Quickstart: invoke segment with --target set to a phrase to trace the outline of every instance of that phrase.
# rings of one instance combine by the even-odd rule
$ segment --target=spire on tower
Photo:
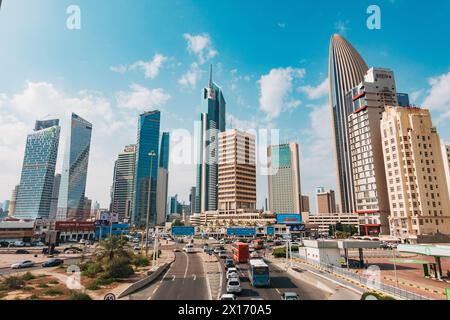
[[[213,68],[212,64],[210,64],[210,74],[209,87],[212,87],[213,86],[213,82],[212,78]]]

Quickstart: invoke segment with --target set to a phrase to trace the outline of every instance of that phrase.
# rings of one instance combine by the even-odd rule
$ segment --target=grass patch
[[[86,289],[94,291],[100,289],[100,287],[97,281],[93,281],[93,282],[89,284],[86,286],[85,287]]]
[[[132,260],[132,264],[137,267],[145,267],[150,265],[150,260],[146,257],[142,255],[135,255]]]
[[[16,290],[20,289],[25,285],[25,281],[23,279],[16,276],[10,276],[5,279],[1,287],[4,289],[2,290]]]
[[[44,292],[45,295],[50,296],[58,296],[63,294],[64,293],[60,290],[56,289],[49,289]]]
[[[79,292],[73,291],[69,297],[68,300],[92,300],[92,299],[88,294]]]
[[[35,277],[32,273],[28,272],[26,273],[21,277],[23,281],[28,281],[36,279],[36,275]]]
[[[38,296],[35,294],[31,295],[31,296],[26,299],[28,300],[39,300],[39,296]]]
[[[48,284],[42,283],[37,286],[40,288],[47,288],[50,286],[46,285]]]
[[[32,291],[35,289],[31,286],[25,286],[21,289],[24,291]]]

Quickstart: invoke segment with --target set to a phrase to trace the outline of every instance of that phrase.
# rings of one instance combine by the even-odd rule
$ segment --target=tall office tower
[[[302,195],[301,197],[301,201],[302,213],[306,212],[307,213],[311,212],[310,211],[310,208],[309,197],[305,195]]]
[[[159,157],[160,127],[160,121],[161,115],[159,110],[147,112],[140,115],[138,125],[136,159],[134,195],[132,219],[132,224],[139,227],[146,226],[147,214],[149,214],[149,224],[154,226],[156,222],[156,206],[157,184]],[[151,153],[155,155],[152,158],[149,154]],[[149,192],[152,195],[149,197]]]
[[[83,203],[83,216],[81,220],[84,221],[90,219],[91,214],[92,200],[86,197],[85,196]]]
[[[9,216],[13,216],[15,212],[17,197],[19,186],[20,185],[16,185],[12,192],[10,202],[9,210],[8,214]]]
[[[195,200],[196,188],[194,185],[192,188],[191,186],[189,198],[190,204],[190,212],[192,215],[195,211]]]
[[[61,174],[56,174],[54,178],[51,200],[50,209],[49,219],[54,220],[56,219],[58,201],[59,193],[61,178]]]
[[[89,157],[92,131],[92,124],[74,113],[72,112],[70,128],[66,145],[65,150],[58,202],[58,206],[56,219],[60,221],[81,221],[84,215],[83,211],[84,205],[85,192]]]
[[[3,204],[3,211],[7,213],[8,211],[9,213],[10,201],[11,200],[5,200],[5,202]]]
[[[170,214],[178,213],[178,195],[176,195],[171,197],[170,198]]]
[[[203,103],[209,112],[201,114],[201,126],[198,135],[199,141],[198,148],[198,159],[196,183],[196,200],[195,213],[202,213],[209,211],[217,210],[217,198],[218,190],[217,186],[218,180],[218,134],[225,131],[225,120],[226,104],[222,90],[212,79],[212,65],[210,71],[210,79],[208,87],[203,90]]]
[[[51,200],[58,150],[59,140],[61,127],[59,125],[59,120],[44,121],[46,122],[37,121],[34,133],[30,134],[27,139],[20,184],[18,190],[15,206],[14,217],[21,218],[28,218],[32,219],[49,217]]]
[[[120,221],[129,221],[131,218],[133,203],[134,180],[136,159],[136,145],[126,145],[123,152],[119,153],[117,160],[115,161],[112,192],[111,211],[117,213]]]
[[[351,168],[351,159],[348,138],[348,107],[346,99],[346,94],[363,80],[368,68],[366,64],[360,55],[346,39],[336,34],[331,38],[329,57],[330,105],[331,103],[332,126],[335,144],[334,145],[335,156],[337,163],[338,189],[342,212],[354,212],[353,183]]]
[[[397,93],[397,96],[398,106],[406,107],[410,106],[410,104],[409,95],[405,93]]]
[[[316,199],[317,213],[336,213],[335,191],[331,190],[327,191],[322,187],[318,187],[317,189],[316,187]]]
[[[219,149],[218,186],[218,209],[220,214],[235,214],[249,212],[255,212],[257,196],[256,189],[256,183],[255,136],[249,133],[235,129],[231,129],[219,134]]]
[[[169,165],[170,138],[170,135],[167,131],[162,133],[161,141],[160,150],[159,154],[160,156],[159,160],[157,188],[157,198],[156,203],[157,209],[157,219],[156,223],[159,225],[164,224],[166,220],[167,204],[168,193]]]
[[[268,147],[269,172],[268,179],[269,210],[278,214],[301,214],[301,194],[300,173],[299,146],[295,141],[288,144],[274,145]]]
[[[380,124],[383,144],[383,151],[390,204],[390,215],[389,219],[391,235],[410,242],[415,242],[418,236],[439,233],[450,235],[450,207],[439,136],[436,129],[432,124],[430,112],[425,109],[387,106]]]
[[[396,84],[394,74],[390,69],[371,68],[367,73],[360,84],[347,93],[347,104],[349,108],[348,124],[349,144],[350,149],[354,191],[355,210],[359,215],[359,234],[376,236],[380,234],[389,235],[389,199],[387,188],[380,128],[380,123],[385,106],[398,106]]]
[[[450,198],[450,145],[441,144],[441,152],[443,157],[444,169],[447,185],[447,186],[449,193],[449,200]]]

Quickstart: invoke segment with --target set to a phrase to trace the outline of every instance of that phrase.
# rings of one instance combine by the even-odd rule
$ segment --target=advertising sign
[[[191,236],[195,235],[195,227],[185,226],[173,226],[171,230],[173,236]]]
[[[266,229],[266,235],[271,236],[273,236],[275,233],[275,228],[272,226],[267,226]]]
[[[235,236],[252,237],[256,236],[256,228],[227,228],[227,236]]]
[[[277,224],[292,225],[296,225],[301,224],[302,220],[301,215],[299,214],[277,214],[276,217]]]

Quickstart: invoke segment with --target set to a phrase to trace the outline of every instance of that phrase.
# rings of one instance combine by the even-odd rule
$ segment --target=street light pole
[[[149,183],[149,188],[147,206],[146,228],[145,235],[146,242],[145,245],[145,256],[149,255],[148,254],[148,239],[149,225],[150,209],[151,199],[152,175],[153,157],[157,154],[153,151],[154,150],[150,151],[148,155],[150,156],[150,164]]]

